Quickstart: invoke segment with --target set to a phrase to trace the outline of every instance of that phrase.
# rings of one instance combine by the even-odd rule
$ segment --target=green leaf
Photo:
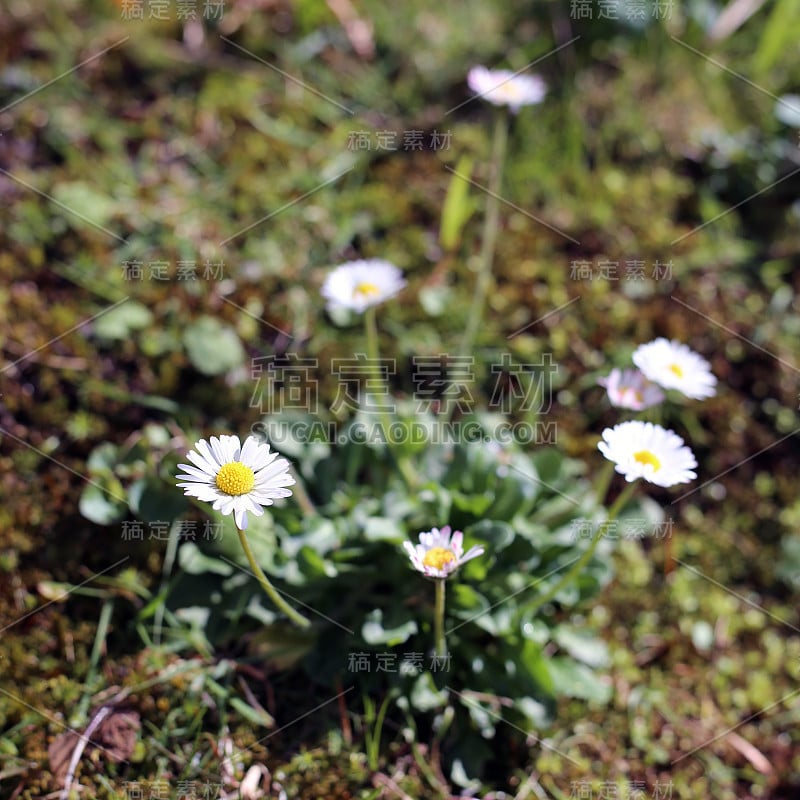
[[[530,509],[538,493],[538,489],[535,483],[527,478],[520,479],[518,474],[514,473],[505,478],[496,491],[494,501],[487,511],[487,516],[494,520],[511,520],[518,514],[526,514]]]
[[[409,698],[412,706],[418,711],[425,712],[444,707],[447,701],[448,694],[445,690],[440,691],[436,689],[431,673],[427,672],[422,672],[414,683],[410,692]]]
[[[465,532],[465,547],[469,547],[474,543],[470,540],[474,538],[487,545],[487,554],[493,554],[501,551],[512,543],[515,537],[515,532],[512,526],[506,522],[493,519],[484,519],[468,527]]]
[[[531,458],[536,469],[537,475],[531,477],[537,478],[546,484],[552,484],[559,479],[564,456],[556,449],[551,447],[537,449]]]
[[[58,202],[74,213],[61,209],[56,209],[57,213],[64,213],[71,223],[77,226],[89,226],[88,220],[97,225],[104,226],[108,224],[116,209],[116,200],[100,192],[90,184],[80,181],[58,183],[53,189],[52,194]]]
[[[610,684],[594,673],[590,668],[567,657],[553,657],[547,662],[556,692],[569,697],[593,701],[604,704],[610,700],[612,690]]]
[[[550,667],[551,660],[545,657],[542,647],[529,638],[524,643],[518,658],[519,668],[523,670],[536,694],[542,694],[548,697],[552,697],[557,689]]]
[[[109,442],[104,442],[93,449],[87,460],[87,466],[91,473],[100,473],[104,471],[111,472],[117,463],[119,450],[117,446]]]
[[[109,340],[123,340],[128,338],[132,332],[146,328],[153,323],[153,313],[146,307],[135,300],[128,300],[99,317],[94,323],[94,331],[99,338]]]
[[[800,33],[796,11],[796,0],[777,0],[760,36],[759,43],[753,56],[752,65],[755,76],[760,79],[764,78],[769,70],[783,57],[785,53],[790,52]]]
[[[233,329],[210,316],[203,316],[187,327],[184,333],[183,342],[192,365],[200,372],[206,375],[221,375],[244,363],[246,354],[241,342]]]
[[[481,494],[468,494],[453,490],[451,494],[453,510],[465,512],[476,517],[483,517],[492,502],[493,498],[489,493]]]
[[[368,615],[367,620],[362,627],[362,637],[369,644],[385,644],[389,646],[393,646],[404,643],[418,630],[417,623],[412,619],[392,627],[384,627],[383,618],[383,613],[380,609],[376,609]]]
[[[79,510],[85,518],[97,524],[104,525],[110,525],[123,519],[127,511],[127,503],[120,499],[117,499],[113,496],[122,491],[118,481],[112,480],[118,491],[110,494],[94,484],[90,484],[84,487],[79,500]]]
[[[207,573],[215,574],[227,577],[234,571],[234,567],[228,562],[204,554],[197,545],[192,542],[184,542],[178,550],[178,562],[182,570],[188,574],[199,575]]]
[[[470,199],[469,192],[470,187],[469,180],[473,167],[473,159],[467,155],[463,155],[458,162],[455,171],[450,181],[442,212],[440,231],[440,243],[444,250],[451,252],[457,248],[461,239],[463,229],[475,209],[475,203]]]
[[[298,564],[303,574],[310,579],[327,577],[332,578],[336,576],[337,571],[333,564],[327,561],[314,548],[307,546],[303,546],[300,551],[297,558]]]
[[[452,305],[454,300],[453,291],[451,287],[447,285],[436,285],[432,286],[426,286],[421,289],[418,296],[421,305],[427,314],[434,317],[440,316],[446,312]]]
[[[232,708],[248,721],[257,726],[268,728],[274,727],[275,723],[275,719],[263,709],[257,709],[245,703],[241,698],[233,697],[228,699]]]
[[[609,661],[608,647],[604,641],[586,632],[576,630],[567,626],[559,625],[554,632],[554,638],[558,645],[574,658],[591,667],[603,667],[608,665]]]
[[[489,603],[488,599],[479,593],[472,587],[468,584],[455,582],[450,588],[450,610],[454,612],[460,612],[459,617],[470,619],[476,612],[485,610],[489,608]]]
[[[368,541],[379,541],[400,542],[405,539],[405,533],[399,524],[393,518],[377,517],[370,517],[364,521],[363,536]]]

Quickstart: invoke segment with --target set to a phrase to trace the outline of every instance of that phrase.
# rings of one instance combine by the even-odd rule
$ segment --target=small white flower
[[[193,463],[177,465],[186,474],[178,474],[176,478],[185,480],[176,485],[184,489],[185,495],[195,497],[204,502],[212,502],[214,509],[225,515],[233,513],[237,527],[241,530],[247,529],[247,511],[259,517],[263,514],[262,506],[272,505],[275,498],[291,497],[292,491],[286,488],[296,482],[288,472],[289,462],[270,450],[270,446],[249,435],[241,447],[238,436],[223,435],[219,437],[212,436],[208,441],[200,439],[186,457]]]
[[[470,69],[467,76],[467,83],[474,92],[484,99],[496,105],[508,105],[511,110],[516,113],[521,106],[541,103],[546,93],[546,83],[537,75],[529,75],[519,74],[506,70],[490,70],[483,66],[475,66]]]
[[[598,384],[606,388],[610,403],[617,407],[635,410],[639,411],[658,404],[664,400],[665,395],[658,386],[647,380],[640,371],[633,369],[621,370],[616,368],[606,377],[598,380]]]
[[[465,555],[463,551],[463,532],[455,531],[451,536],[451,526],[446,526],[441,529],[434,528],[429,532],[419,533],[419,544],[415,545],[408,541],[404,542],[404,547],[414,567],[428,577],[439,578],[446,578],[466,562],[484,553],[484,548],[480,546],[473,546]]]
[[[639,346],[633,354],[634,363],[648,379],[667,389],[676,389],[692,399],[703,399],[714,395],[717,380],[710,370],[710,364],[702,357],[680,342],[660,337],[653,341]]]
[[[629,421],[604,430],[598,448],[605,457],[616,464],[615,470],[631,482],[639,478],[663,487],[669,487],[679,483],[686,483],[696,478],[696,474],[693,470],[697,463],[691,450],[684,443],[683,439],[672,431],[655,424],[638,421]]]
[[[380,259],[350,261],[337,267],[327,276],[321,292],[328,302],[328,310],[340,308],[347,309],[360,313],[364,312],[368,307],[379,304],[399,293],[406,285],[401,272],[395,265]]]

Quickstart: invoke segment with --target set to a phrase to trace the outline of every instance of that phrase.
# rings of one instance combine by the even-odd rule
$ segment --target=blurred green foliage
[[[574,490],[586,484],[568,465],[585,460],[610,416],[593,381],[636,343],[660,335],[680,337],[708,356],[725,389],[700,411],[678,409],[667,422],[688,431],[710,482],[674,509],[678,567],[668,578],[660,573],[666,543],[626,544],[615,552],[618,578],[599,595],[611,566],[598,560],[581,589],[537,625],[524,616],[525,591],[504,616],[493,610],[454,633],[454,646],[485,659],[481,674],[458,674],[459,723],[448,723],[433,676],[395,687],[388,678],[371,686],[376,703],[396,687],[408,692],[410,715],[383,725],[384,755],[410,796],[446,796],[445,781],[474,773],[494,742],[508,743],[507,758],[486,783],[565,798],[576,780],[599,792],[606,781],[672,781],[673,797],[792,797],[798,786],[796,593],[798,585],[796,467],[798,290],[797,61],[792,51],[800,23],[790,0],[768,3],[737,31],[717,43],[706,39],[725,3],[687,0],[666,21],[574,20],[568,2],[464,3],[355,4],[372,26],[376,59],[359,59],[329,5],[315,1],[235,3],[224,23],[205,23],[200,41],[179,21],[124,20],[113,2],[7,3],[0,21],[0,184],[0,300],[4,365],[0,402],[0,571],[3,688],[22,700],[0,697],[1,790],[31,798],[49,792],[47,746],[79,709],[112,685],[128,686],[144,721],[144,749],[123,766],[82,764],[79,779],[99,796],[117,797],[112,781],[139,776],[220,774],[216,745],[230,737],[272,768],[291,796],[375,796],[366,755],[347,742],[342,720],[322,712],[295,734],[268,740],[279,756],[255,744],[270,714],[280,723],[332,696],[322,668],[342,669],[335,629],[318,622],[314,636],[334,642],[332,664],[310,669],[323,650],[277,629],[252,584],[221,556],[239,563],[235,548],[121,539],[121,520],[176,518],[187,509],[165,482],[188,431],[246,430],[257,421],[246,364],[260,355],[292,351],[321,361],[352,353],[359,339],[349,327],[323,324],[318,288],[330,263],[357,255],[385,257],[405,269],[411,288],[381,321],[388,355],[398,358],[397,394],[410,394],[409,358],[448,351],[463,328],[480,236],[467,211],[482,206],[480,191],[456,183],[447,165],[486,184],[489,113],[469,96],[463,77],[473,62],[520,69],[576,36],[574,43],[535,65],[550,85],[547,102],[515,118],[504,185],[505,205],[491,300],[478,349],[476,400],[491,395],[488,367],[505,348],[522,362],[550,352],[560,368],[553,419],[566,455],[553,475]],[[282,507],[259,543],[262,563],[291,592],[330,604],[325,593],[354,586],[341,617],[367,651],[399,636],[416,649],[428,643],[428,585],[407,568],[397,543],[434,523],[458,520],[472,541],[510,541],[484,563],[471,563],[452,586],[452,617],[466,620],[570,552],[561,538],[571,509],[547,516],[548,494],[464,452],[451,454],[461,474],[443,473],[444,454],[430,453],[430,495],[409,498],[389,484],[390,466],[379,448],[355,446],[290,453],[333,528]],[[660,281],[572,281],[569,268],[578,259],[672,263],[671,277]],[[452,131],[451,149],[360,151],[347,146],[352,131]],[[228,656],[253,669],[266,662],[281,699],[262,715],[244,691]],[[115,602],[102,672],[90,673],[101,603]],[[725,737],[674,764],[682,753],[737,725],[736,732],[770,763]],[[62,592],[108,567],[123,558],[119,573],[61,599]],[[526,652],[527,674],[508,674],[507,647]],[[495,713],[559,749],[525,744]],[[532,448],[517,455],[535,475],[548,457]],[[380,478],[372,498],[357,479],[368,469]],[[198,280],[178,280],[178,263],[196,262]],[[507,708],[489,678],[525,702]],[[436,773],[442,741],[455,771]],[[374,583],[374,564],[391,565],[385,584]],[[336,393],[331,375],[319,376],[326,401]],[[168,264],[166,281],[149,274],[154,261]],[[369,715],[351,711],[358,738]],[[470,697],[476,686],[497,699]],[[580,303],[547,317],[575,296]]]

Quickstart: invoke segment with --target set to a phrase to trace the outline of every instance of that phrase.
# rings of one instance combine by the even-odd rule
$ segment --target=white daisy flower
[[[681,483],[686,483],[696,478],[693,468],[698,465],[693,453],[680,436],[656,424],[639,421],[629,421],[604,430],[598,448],[605,457],[616,464],[615,470],[631,482],[639,478],[663,487],[668,487]]]
[[[193,463],[177,465],[184,472],[175,477],[185,480],[176,485],[184,489],[185,495],[195,497],[204,502],[212,502],[214,509],[225,515],[233,513],[237,527],[241,530],[247,529],[247,511],[259,517],[263,514],[262,506],[272,505],[275,498],[289,497],[293,493],[287,488],[296,482],[288,472],[289,462],[270,450],[270,446],[254,436],[248,436],[242,447],[238,436],[223,435],[219,437],[212,436],[208,441],[200,439],[186,456]]]
[[[639,411],[658,404],[664,400],[665,395],[657,385],[647,380],[639,370],[631,369],[621,370],[616,368],[606,377],[598,380],[598,384],[606,388],[610,403],[617,407],[635,410]]]
[[[685,345],[675,340],[670,341],[662,336],[653,341],[639,346],[633,354],[634,363],[648,379],[667,389],[676,389],[692,399],[703,399],[714,395],[717,380],[710,370],[710,364],[703,358]]]
[[[463,533],[457,530],[451,535],[451,526],[446,526],[441,529],[434,528],[429,532],[420,533],[419,542],[416,546],[407,541],[403,543],[406,551],[414,567],[428,577],[437,578],[446,578],[466,562],[484,553],[484,548],[480,546],[473,546],[465,555],[463,549]]]
[[[405,287],[406,283],[399,268],[389,262],[378,259],[352,261],[336,267],[327,277],[321,291],[328,302],[328,310],[343,308],[360,313],[364,312],[368,307],[379,304],[394,296]]]
[[[490,70],[483,66],[475,66],[470,69],[467,76],[467,82],[470,88],[478,95],[484,99],[496,105],[507,105],[515,114],[522,105],[538,104],[542,101],[546,93],[546,83],[537,75],[527,75],[515,73],[507,70]]]

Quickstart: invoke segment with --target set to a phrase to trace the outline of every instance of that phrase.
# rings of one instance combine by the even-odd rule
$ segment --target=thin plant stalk
[[[435,653],[437,657],[445,658],[447,654],[445,633],[444,629],[445,607],[446,579],[439,578],[435,580],[435,612],[434,619],[435,641]]]
[[[595,488],[596,502],[600,505],[605,505],[606,496],[612,479],[614,474],[614,463],[607,461],[601,471]]]
[[[371,306],[366,309],[364,314],[366,343],[368,360],[370,365],[371,377],[374,385],[378,385],[383,382],[380,366],[379,344],[377,323],[375,306]],[[414,487],[417,482],[413,470],[408,462],[401,454],[395,453],[395,462],[402,477],[408,488]],[[379,413],[379,422],[387,448],[389,450],[389,432],[392,421],[390,413],[384,406]]]
[[[605,522],[597,527],[589,546],[580,557],[553,587],[535,600],[529,612],[533,613],[549,602],[566,586],[575,581],[585,566],[590,561],[600,542],[609,523],[615,520],[636,487],[636,482],[631,482],[625,487],[609,510]]]
[[[461,356],[472,356],[476,336],[480,326],[487,297],[491,285],[492,268],[500,218],[500,195],[503,169],[508,137],[508,115],[506,109],[498,109],[496,113],[492,144],[489,181],[478,273],[466,326],[460,345],[459,352]]]
[[[241,545],[248,560],[250,566],[257,579],[262,588],[276,606],[299,627],[306,628],[310,626],[310,621],[304,617],[286,603],[272,584],[258,564],[250,547],[249,542],[244,531],[237,527],[237,531]]]

